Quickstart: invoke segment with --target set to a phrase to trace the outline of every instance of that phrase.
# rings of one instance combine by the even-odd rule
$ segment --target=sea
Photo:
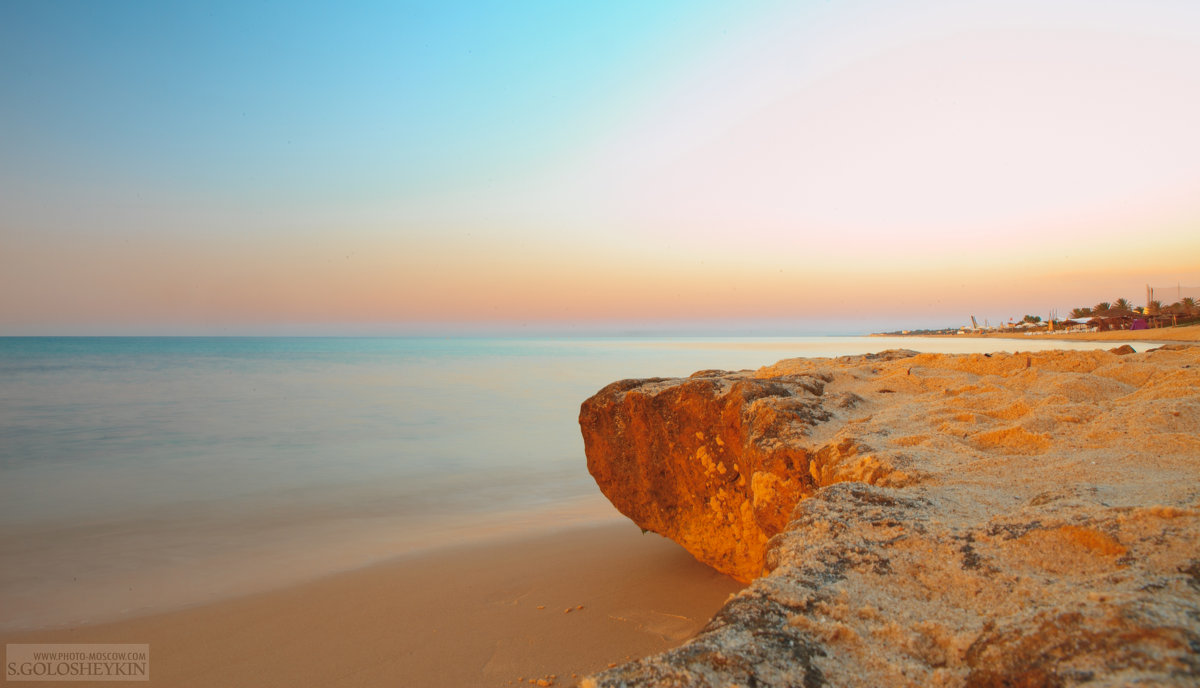
[[[895,348],[944,353],[1112,347],[1117,343],[959,338],[818,337],[523,338],[0,337],[0,630],[62,627],[128,618],[270,589],[438,548],[622,519],[599,492],[588,473],[577,418],[580,403],[611,381],[627,378],[684,376],[701,369],[750,370],[785,358],[854,355]]]

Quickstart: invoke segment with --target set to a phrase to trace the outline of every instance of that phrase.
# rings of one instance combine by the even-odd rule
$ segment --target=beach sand
[[[576,678],[619,662],[665,650],[692,636],[741,585],[699,563],[674,543],[628,524],[577,527],[554,534],[442,550],[340,574],[294,587],[121,622],[54,630],[0,634],[2,643],[149,643],[151,681],[139,685],[186,686],[510,686],[531,684],[574,685]]]

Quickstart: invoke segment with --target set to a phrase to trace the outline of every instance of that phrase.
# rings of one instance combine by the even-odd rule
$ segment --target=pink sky
[[[623,57],[638,66],[621,82],[573,86],[598,107],[569,132],[548,132],[535,152],[502,154],[500,129],[448,171],[404,167],[404,154],[355,167],[354,183],[335,173],[345,162],[332,153],[286,164],[272,178],[224,186],[165,177],[110,174],[84,150],[65,150],[92,173],[46,168],[42,183],[27,170],[4,170],[10,185],[0,217],[0,334],[74,333],[399,332],[432,327],[604,328],[605,323],[723,323],[797,332],[864,331],[901,326],[961,325],[972,315],[996,320],[1125,297],[1142,304],[1146,285],[1200,284],[1200,12],[1190,3],[1022,3],[860,3],[762,9],[742,17],[719,16],[650,38]],[[517,103],[530,113],[572,93],[551,91]],[[230,169],[212,168],[217,178],[243,175],[230,147]]]

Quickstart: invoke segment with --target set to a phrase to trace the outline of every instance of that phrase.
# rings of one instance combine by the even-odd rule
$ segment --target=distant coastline
[[[1153,341],[1200,342],[1200,324],[1181,325],[1181,326],[1139,330],[1114,330],[1102,332],[1039,332],[1035,333],[1005,332],[959,332],[952,330],[916,330],[900,332],[878,333],[869,336],[995,339],[1085,341]]]

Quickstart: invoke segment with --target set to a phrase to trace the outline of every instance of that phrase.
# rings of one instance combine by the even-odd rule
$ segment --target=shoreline
[[[1200,325],[1189,325],[1177,327],[1139,330],[1122,330],[1099,332],[1034,334],[1028,335],[1020,333],[978,333],[956,334],[871,334],[872,337],[921,338],[936,339],[999,339],[1028,341],[1045,340],[1070,341],[1163,342],[1200,343]]]
[[[706,624],[730,593],[743,587],[698,563],[677,546],[654,535],[641,535],[628,521],[574,521],[545,513],[529,518],[540,523],[538,532],[498,532],[494,518],[468,519],[461,527],[471,540],[447,542],[430,529],[408,528],[404,536],[441,544],[314,578],[170,610],[140,611],[136,616],[69,627],[0,631],[5,643],[150,643],[152,678],[166,685],[377,685],[382,682],[421,685],[516,685],[541,680],[564,686],[610,665],[677,647]],[[1169,334],[1163,330],[1052,335],[907,335],[929,339],[1071,340],[1157,345],[1128,335]],[[316,540],[306,540],[300,550],[309,560],[330,563]],[[142,566],[137,572],[159,592],[172,582]],[[1200,327],[1171,328],[1199,339],[1158,336],[1160,343],[1200,341]],[[295,576],[297,570],[277,555],[258,552],[271,566]],[[198,576],[209,581],[225,580],[233,569],[216,566]]]
[[[188,505],[114,519],[0,527],[0,552],[8,557],[0,569],[0,633],[67,628],[73,626],[103,624],[150,616],[300,585],[350,571],[466,547],[534,538],[574,528],[625,522],[623,517],[599,494],[522,508],[450,515],[407,511],[397,514],[333,512],[323,503],[288,505],[226,501],[215,519],[210,506],[196,508]],[[373,495],[357,490],[335,492],[345,502],[357,498],[369,505]]]
[[[741,585],[696,561],[677,544],[653,534],[644,535],[631,523],[576,526],[550,534],[513,537],[416,554],[288,587],[122,621],[47,630],[0,632],[2,643],[149,643],[151,684],[178,686],[366,686],[373,685],[506,686],[542,680],[554,685],[573,685],[579,678],[617,663],[667,650],[694,635]]]

